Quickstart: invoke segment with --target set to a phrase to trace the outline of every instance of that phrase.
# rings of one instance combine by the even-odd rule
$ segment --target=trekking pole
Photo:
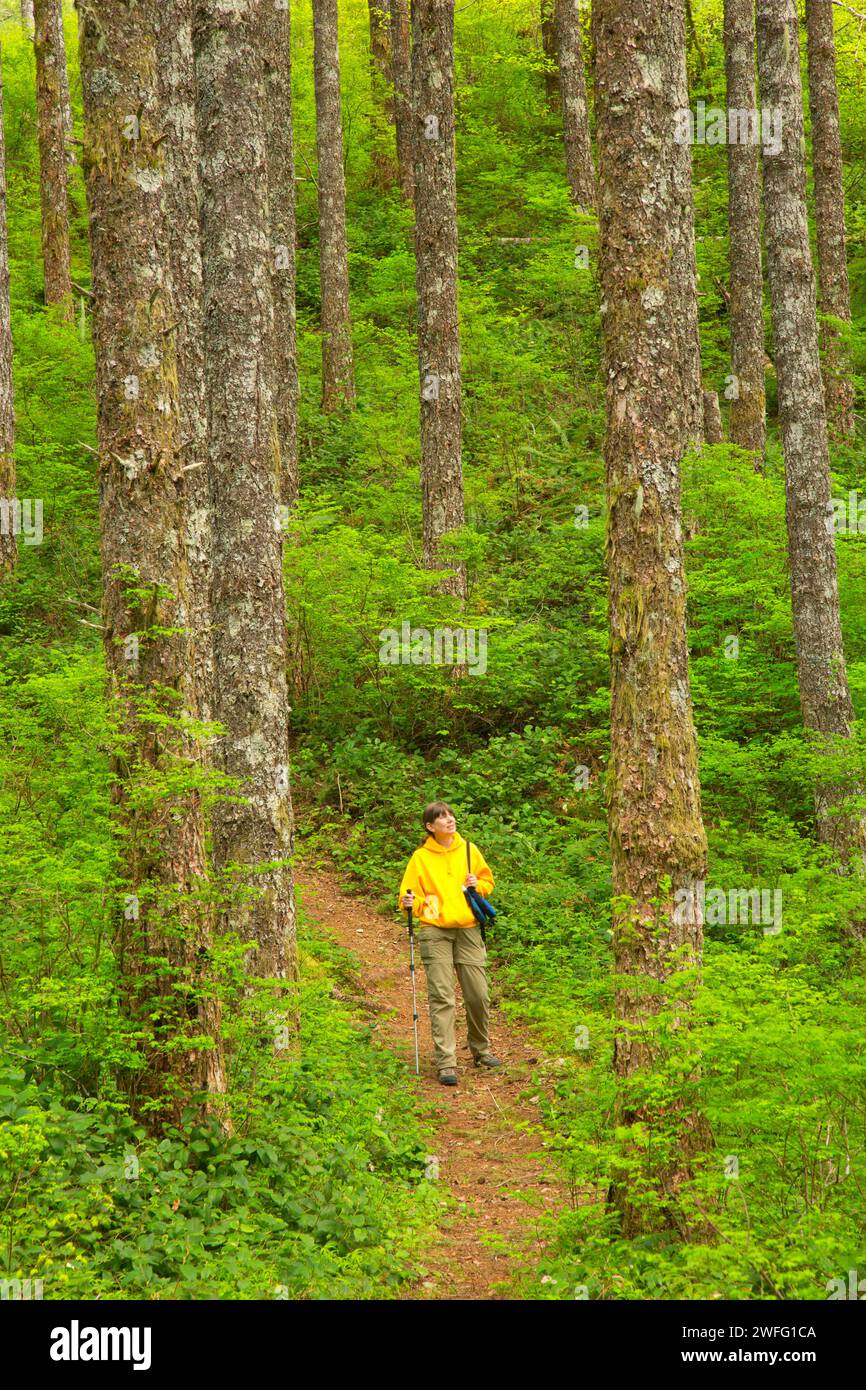
[[[416,1075],[420,1075],[419,1062],[418,1033],[417,1025],[418,1021],[415,970],[413,920],[412,907],[407,908],[410,951],[410,972],[412,991],[412,1006]]]

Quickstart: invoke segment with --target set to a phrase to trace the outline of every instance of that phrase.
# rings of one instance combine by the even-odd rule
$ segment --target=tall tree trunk
[[[196,73],[201,189],[200,216],[204,298],[203,314],[213,528],[213,571],[211,602],[214,625],[215,715],[228,731],[219,741],[221,767],[235,780],[242,804],[222,800],[214,809],[214,858],[219,870],[240,864],[240,885],[256,894],[229,915],[242,937],[258,947],[251,969],[258,975],[293,981],[297,975],[294,898],[292,881],[293,821],[288,761],[287,641],[272,384],[274,338],[264,83],[258,0],[194,0],[193,33]]]
[[[395,129],[400,188],[404,201],[411,207],[414,195],[411,54],[409,10],[409,0],[390,0],[391,16],[391,38],[392,78],[395,95]]]
[[[314,66],[317,138],[321,298],[322,364],[322,407],[326,412],[354,403],[355,393],[350,311],[338,33],[338,0],[313,0],[314,40]]]
[[[15,444],[15,422],[13,384],[13,367],[7,213],[4,107],[2,77],[2,59],[0,59],[0,503],[14,503],[16,493]],[[0,582],[14,570],[17,557],[16,539],[12,519],[13,514],[8,507],[5,513],[0,510]]]
[[[672,230],[671,303],[677,305],[673,318],[674,330],[678,337],[689,442],[694,443],[703,440],[704,418],[703,387],[701,364],[691,149],[689,145],[674,142],[670,164],[674,185],[672,196],[680,212]],[[689,106],[689,96],[685,44],[680,42],[683,21],[679,0],[665,0],[662,11],[677,22],[677,41],[662,45],[662,52],[669,65],[664,72],[665,81],[669,84],[676,110],[680,111]]]
[[[464,523],[461,409],[461,371],[457,292],[458,253],[456,192],[453,48],[454,0],[412,0],[412,61],[415,165],[416,243],[416,274],[421,427],[421,466],[425,565],[431,569],[442,569],[441,536]],[[442,583],[442,591],[465,597],[465,567],[461,566]]]
[[[545,70],[545,87],[548,103],[553,107],[558,108],[560,104],[559,85],[559,75],[557,63],[556,10],[557,0],[540,0],[540,14],[542,50],[547,63]]]
[[[165,198],[169,245],[169,262],[176,319],[175,334],[178,388],[178,429],[183,460],[181,501],[188,582],[189,625],[193,647],[193,676],[195,683],[195,706],[201,719],[209,722],[213,717],[214,681],[210,609],[211,539],[213,526],[208,469],[208,444],[202,318],[202,272],[198,214],[199,183],[195,78],[192,41],[193,0],[169,0],[160,11],[159,56],[160,99],[167,137],[162,146],[165,162]]]
[[[559,73],[567,172],[572,199],[582,208],[589,209],[595,205],[595,176],[590,138],[587,94],[580,20],[580,0],[556,0],[555,15],[557,30]]]
[[[21,0],[21,18],[22,26],[27,34],[32,35],[35,27],[34,0]]]
[[[368,0],[370,37],[370,63],[375,85],[385,90],[391,86],[391,52],[389,10],[389,0]]]
[[[154,1034],[155,1049],[143,1085],[149,1095],[169,1087],[168,1105],[175,1120],[193,1092],[223,1088],[218,1011],[203,972],[210,940],[209,910],[199,896],[206,879],[203,812],[197,790],[167,791],[160,780],[185,763],[185,740],[174,724],[158,722],[153,716],[196,715],[186,570],[182,542],[180,422],[177,391],[176,316],[169,265],[162,100],[157,77],[160,18],[166,0],[79,0],[81,72],[85,111],[85,165],[91,238],[102,542],[104,650],[110,689],[124,743],[117,757],[115,797],[124,834],[128,899],[119,937],[119,958],[128,1009]],[[211,1045],[203,1050],[197,1038],[209,1032]]]
[[[731,371],[734,378],[730,416],[731,442],[756,453],[759,467],[765,450],[765,409],[763,283],[761,256],[761,185],[759,149],[756,143],[729,141],[727,153],[728,161]],[[724,0],[724,37],[728,111],[757,112],[755,65],[755,23],[754,0]]]
[[[55,43],[57,51],[60,56],[58,76],[59,80],[64,133],[65,141],[70,142],[73,132],[73,122],[65,39],[62,0],[58,0],[54,13],[57,32]],[[66,150],[67,163],[76,163],[75,155],[71,145],[67,143]]]
[[[688,47],[694,50],[698,72],[702,78],[706,70],[706,56],[698,40],[691,0],[684,0],[687,41]]]
[[[291,75],[291,46],[290,11],[266,5],[261,9],[266,107],[266,125],[274,322],[274,351],[273,368],[276,421],[280,450],[280,493],[282,504],[291,508],[299,497],[297,419],[299,393],[296,336],[296,228]]]
[[[785,461],[786,503],[793,616],[801,706],[805,728],[815,734],[818,747],[841,753],[851,736],[852,713],[841,630],[835,548],[830,515],[831,486],[828,444],[818,345],[815,286],[808,231],[805,190],[804,128],[799,57],[798,20],[795,0],[757,0],[757,28],[761,107],[777,114],[782,134],[781,150],[775,155],[765,152],[763,162],[764,217],[781,431]],[[828,774],[816,787],[817,830],[820,840],[835,847],[844,863],[863,847],[863,828],[859,818],[832,814],[845,790],[836,774]]]
[[[62,42],[62,26],[58,21],[59,0],[35,0],[35,34],[37,121],[39,151],[45,303],[64,305],[65,317],[72,321],[74,317],[70,271],[68,185],[63,98],[63,75],[65,71],[65,52]]]
[[[609,514],[607,550],[611,643],[611,752],[609,820],[614,895],[625,904],[614,912],[617,1032],[613,1062],[620,1086],[620,1121],[628,1126],[659,1121],[643,1091],[660,1049],[656,1016],[665,1003],[663,985],[678,990],[676,1013],[687,1017],[687,988],[678,972],[701,961],[702,923],[697,890],[707,863],[687,659],[686,596],[680,509],[680,464],[694,429],[691,373],[683,370],[682,342],[677,327],[690,274],[691,188],[681,177],[682,148],[673,142],[675,112],[682,106],[685,40],[682,0],[596,0],[593,10],[596,104],[600,171],[599,194],[607,423],[605,450]],[[648,1177],[655,1183],[661,1208],[651,1219],[629,1196],[627,1179],[614,1182],[611,1199],[621,1212],[625,1234],[673,1221],[677,1190],[689,1173],[692,1158],[707,1142],[706,1124],[685,1099],[666,1117],[677,1133],[675,1149]],[[694,911],[675,911],[689,893]]]
[[[833,8],[829,0],[806,0],[809,105],[811,114],[820,311],[846,323],[852,322],[847,264],[842,155],[837,87]],[[850,355],[838,329],[827,323],[821,324],[821,342],[824,349],[823,377],[828,427],[832,439],[850,444],[854,437],[854,391]]]
[[[723,436],[719,398],[717,391],[710,389],[705,389],[703,393],[704,409],[704,441],[709,444],[719,444],[723,442]]]

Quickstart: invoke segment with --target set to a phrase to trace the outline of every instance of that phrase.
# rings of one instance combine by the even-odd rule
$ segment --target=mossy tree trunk
[[[318,171],[319,253],[321,296],[322,367],[322,408],[328,412],[355,403],[355,389],[350,310],[343,146],[337,0],[313,0],[314,42],[314,69]]]
[[[590,137],[589,113],[580,18],[580,0],[556,0],[555,14],[564,139],[568,180],[572,199],[580,208],[589,209],[595,205],[595,175]]]
[[[70,269],[68,186],[68,166],[65,143],[67,134],[63,94],[66,66],[62,24],[59,17],[60,0],[35,0],[35,34],[37,125],[40,169],[41,219],[45,304],[63,306],[64,316],[72,322],[74,315]]]
[[[34,0],[21,0],[21,7],[20,5],[22,27],[27,34],[32,35],[35,27]]]
[[[703,393],[704,411],[704,441],[709,444],[718,444],[723,442],[723,436],[719,398],[717,391],[710,389],[705,389]]]
[[[732,141],[728,145],[728,219],[729,231],[731,372],[734,378],[730,412],[730,435],[732,442],[755,453],[760,468],[765,450],[765,411],[763,277],[761,255],[761,176],[758,144]],[[757,112],[754,0],[724,0],[724,38],[728,111]]]
[[[13,503],[16,494],[15,441],[15,420],[13,386],[13,370],[7,213],[4,113],[2,78],[2,65],[0,65],[0,502]],[[0,525],[0,582],[13,572],[17,558],[17,548],[11,514],[7,509],[5,525]]]
[[[67,142],[66,149],[67,163],[74,164],[76,161],[74,151],[70,143],[73,132],[73,122],[63,16],[62,0],[59,0],[54,12],[57,29],[56,44],[58,52],[61,56],[59,67],[60,98],[63,116],[64,137]]]
[[[390,0],[392,77],[395,96],[394,106],[396,146],[400,188],[404,201],[411,206],[413,202],[414,190],[412,123],[411,58],[409,7],[408,0]]]
[[[425,567],[443,569],[441,536],[464,525],[462,462],[461,367],[457,295],[458,259],[456,192],[453,48],[454,0],[412,0],[412,51],[416,274],[421,435],[421,469]],[[465,597],[465,567],[459,566],[441,584],[442,591]]]
[[[370,62],[374,93],[384,100],[384,106],[390,118],[393,116],[393,109],[389,94],[392,73],[390,27],[389,0],[368,0],[370,44]]]
[[[265,93],[258,0],[195,0],[193,22],[201,185],[200,216],[203,277],[203,324],[213,522],[211,608],[213,619],[215,683],[214,715],[228,732],[217,741],[220,766],[233,780],[241,802],[220,801],[214,809],[214,857],[221,872],[237,864],[239,885],[254,895],[231,910],[224,921],[257,948],[250,966],[254,974],[290,983],[298,978],[292,874],[293,817],[289,783],[287,668],[287,639],[272,378],[274,340]]]
[[[786,510],[793,619],[803,725],[815,736],[816,747],[852,763],[852,710],[842,638],[834,534],[832,525],[829,450],[819,353],[815,285],[808,230],[803,116],[796,0],[757,0],[757,31],[761,105],[778,113],[782,135],[780,152],[763,157],[764,220],[781,431],[785,462]],[[816,790],[817,829],[820,840],[834,848],[843,862],[858,862],[864,846],[863,822],[856,816],[834,813],[844,795],[859,792],[858,780],[831,773],[818,779]]]
[[[847,261],[842,154],[837,86],[833,7],[829,0],[806,0],[809,105],[812,129],[812,149],[820,312],[848,324],[852,321]],[[823,377],[828,428],[832,439],[846,444],[854,440],[854,391],[850,353],[837,327],[824,321],[821,326],[821,341],[824,351]]]
[[[196,714],[187,572],[182,535],[183,460],[178,389],[177,310],[170,271],[165,114],[158,77],[158,47],[165,0],[79,0],[80,50],[85,116],[84,156],[91,241],[100,491],[104,649],[111,696],[122,744],[116,759],[115,799],[121,824],[127,894],[118,933],[118,956],[128,1010],[152,1035],[148,1072],[135,1084],[149,1095],[167,1094],[168,1111],[176,1121],[193,1093],[223,1090],[218,1006],[207,977],[211,914],[201,894],[206,887],[204,817],[180,717]]]
[[[296,220],[291,75],[291,35],[289,10],[267,5],[260,10],[266,101],[266,122],[274,329],[273,381],[276,424],[280,453],[280,496],[283,505],[291,508],[297,500],[299,489],[298,466],[297,421],[299,393],[296,330]]]
[[[560,104],[558,62],[557,64],[556,10],[557,0],[540,0],[540,22],[542,45],[542,51],[547,62],[544,75],[547,100],[551,107],[558,108]]]
[[[167,137],[163,143],[169,263],[175,312],[179,436],[182,453],[181,500],[187,571],[189,624],[193,653],[193,674],[196,690],[195,705],[202,720],[213,718],[213,671],[210,596],[212,518],[208,472],[207,418],[202,331],[202,272],[198,214],[199,186],[195,78],[192,44],[193,0],[172,0],[160,11],[159,56],[160,100]]]
[[[682,0],[597,0],[593,10],[607,423],[605,450],[608,510],[607,559],[610,604],[611,730],[609,825],[613,872],[616,1029],[614,1064],[619,1083],[618,1121],[631,1132],[628,1152],[652,1187],[652,1202],[633,1201],[627,1177],[615,1178],[610,1194],[627,1235],[678,1223],[677,1194],[691,1173],[692,1160],[708,1144],[708,1130],[687,1083],[660,1113],[652,1098],[655,1070],[662,1047],[659,1015],[674,993],[676,1015],[687,1021],[689,996],[701,958],[703,930],[697,891],[707,863],[687,658],[686,597],[680,503],[680,464],[694,431],[693,379],[683,355],[680,318],[691,275],[692,208],[690,183],[682,177],[682,149],[674,141],[674,113],[683,103],[685,39]],[[659,1145],[660,1157],[650,1165],[640,1133]],[[694,911],[678,914],[675,907],[690,893]],[[667,1150],[656,1136],[666,1126]]]
[[[678,336],[687,426],[687,437],[690,443],[698,443],[703,439],[704,407],[700,344],[691,147],[674,141],[669,167],[674,183],[672,198],[678,212],[671,234],[671,304],[676,306],[673,321],[674,331]],[[685,44],[679,40],[681,26],[680,7],[676,0],[668,0],[663,9],[677,27],[676,41],[662,46],[662,57],[665,62],[664,79],[670,87],[671,99],[677,111],[689,106],[689,97]]]

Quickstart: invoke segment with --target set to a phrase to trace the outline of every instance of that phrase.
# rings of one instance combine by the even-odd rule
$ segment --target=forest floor
[[[446,1088],[439,1083],[433,1065],[425,976],[416,944],[420,1077],[415,1077],[408,939],[406,929],[390,922],[362,899],[342,893],[336,875],[297,866],[297,881],[305,915],[359,957],[358,998],[338,993],[375,1021],[381,1042],[408,1064],[408,1082],[431,1114],[435,1133],[431,1150],[439,1159],[439,1180],[452,1195],[437,1238],[424,1254],[425,1276],[403,1296],[412,1299],[491,1300],[509,1298],[508,1284],[518,1270],[534,1267],[546,1248],[536,1217],[561,1209],[570,1199],[549,1155],[537,1105],[544,1086],[533,1073],[538,1063],[555,1071],[558,1060],[544,1058],[537,1045],[504,1018],[496,1003],[495,973],[491,972],[491,1048],[504,1064],[492,1073],[474,1068],[466,1040],[465,1014],[457,987],[458,1087]]]

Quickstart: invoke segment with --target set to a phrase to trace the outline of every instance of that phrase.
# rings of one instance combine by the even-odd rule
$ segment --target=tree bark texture
[[[273,366],[276,425],[280,451],[280,496],[283,505],[292,508],[299,494],[297,428],[299,393],[296,333],[296,221],[291,76],[291,38],[289,9],[279,10],[268,0],[262,0],[261,16],[266,106],[267,153],[274,319],[274,353]]]
[[[462,464],[461,369],[457,295],[458,253],[456,192],[453,50],[454,0],[412,0],[412,74],[413,80],[416,273],[421,426],[421,467],[425,565],[431,569],[442,569],[441,537],[464,524]],[[442,591],[465,597],[465,567],[461,566],[442,583]]]
[[[850,324],[851,314],[846,248],[843,169],[837,85],[833,8],[829,0],[807,0],[806,11],[809,102],[812,131],[812,150],[819,287],[819,308],[821,313]],[[827,322],[821,324],[820,337],[824,352],[823,376],[828,428],[832,440],[850,444],[854,438],[854,390],[850,354],[838,328]]]
[[[338,31],[338,0],[313,0],[314,65],[318,178],[322,351],[322,407],[326,412],[355,403],[355,390],[350,312]]]
[[[41,217],[45,304],[64,306],[64,316],[72,322],[74,315],[70,267],[67,157],[63,91],[66,69],[62,24],[59,17],[60,0],[35,0],[35,34],[37,125],[40,167]]]
[[[210,609],[211,539],[213,526],[208,471],[207,413],[202,332],[202,272],[198,214],[199,182],[194,59],[192,45],[193,0],[173,0],[160,11],[159,56],[160,99],[167,138],[163,143],[169,264],[176,321],[175,337],[177,361],[178,427],[183,467],[180,480],[182,520],[188,578],[188,606],[195,686],[195,707],[201,720],[212,720],[214,680]]]
[[[691,150],[689,145],[674,142],[671,163],[671,175],[674,181],[673,198],[680,211],[671,249],[671,275],[672,305],[676,304],[673,322],[679,338],[683,374],[688,438],[691,443],[702,441],[704,419],[702,375],[701,367]],[[680,111],[689,104],[685,43],[680,41],[684,23],[679,0],[672,0],[663,10],[677,26],[672,42],[661,45],[660,56],[664,65],[664,81],[669,83],[673,100]]]
[[[15,416],[14,409],[9,260],[8,243],[4,111],[2,79],[2,59],[0,59],[0,502],[14,502],[16,495],[15,440]],[[13,572],[17,558],[16,540],[10,514],[8,511],[6,525],[0,525],[0,582]]]
[[[542,50],[547,63],[544,74],[547,99],[551,107],[559,107],[560,103],[558,62],[557,64],[556,6],[557,0],[540,0],[540,18],[542,45]]]
[[[410,207],[413,203],[414,193],[411,54],[409,8],[409,0],[390,0],[391,18],[391,50],[396,142],[400,189],[404,200]]]
[[[658,1046],[653,1018],[663,1004],[661,985],[701,959],[703,926],[699,909],[676,920],[677,894],[695,892],[706,872],[707,846],[703,824],[687,656],[686,598],[680,501],[680,464],[694,431],[694,388],[679,329],[689,277],[692,214],[690,184],[682,175],[682,150],[674,141],[675,112],[682,106],[685,39],[682,0],[597,0],[593,11],[607,424],[605,450],[608,509],[607,562],[610,601],[611,735],[609,822],[614,896],[623,902],[614,913],[617,1030],[614,1063],[620,1086],[622,1123],[649,1122],[650,1111],[630,1084],[652,1070]],[[678,1148],[656,1175],[664,1210],[689,1172],[691,1158],[706,1142],[706,1125],[686,1103],[675,1117]],[[629,1199],[626,1183],[614,1185],[611,1196],[628,1235],[645,1228],[646,1217]]]
[[[73,122],[63,17],[62,0],[55,7],[55,22],[57,26],[57,50],[61,57],[59,68],[60,96],[63,115],[64,136],[68,143],[73,133]],[[66,154],[67,163],[73,165],[76,161],[74,151],[67,143]]]
[[[80,48],[85,115],[84,156],[91,240],[100,490],[104,649],[110,690],[124,744],[116,762],[115,797],[123,829],[129,894],[117,945],[128,1010],[153,1030],[157,1046],[142,1084],[148,1095],[168,1087],[175,1120],[192,1092],[223,1090],[218,1007],[204,978],[210,933],[209,910],[196,895],[206,883],[204,820],[199,793],[191,788],[169,793],[159,785],[161,775],[184,767],[185,742],[175,725],[156,722],[149,715],[195,714],[186,568],[182,535],[176,311],[169,267],[164,112],[156,74],[162,0],[141,0],[132,8],[122,0],[79,0]],[[187,1047],[168,1046],[177,1036],[191,1039]],[[192,987],[187,997],[177,988],[179,981]],[[148,785],[157,789],[152,799],[141,794]]]
[[[762,462],[765,446],[765,412],[763,278],[761,255],[761,176],[758,144],[731,142],[727,150],[728,165],[731,371],[735,379],[730,411],[730,433],[732,442],[755,453]],[[755,23],[754,0],[724,0],[724,37],[728,110],[757,111],[755,64]]]
[[[717,391],[710,389],[705,389],[703,393],[704,415],[704,441],[709,444],[718,444],[723,442],[722,426],[719,397]]]
[[[391,85],[391,50],[389,0],[368,0],[370,40],[370,60],[374,89],[386,94]],[[389,114],[393,114],[390,98],[386,96],[385,104]]]
[[[590,137],[588,104],[581,29],[579,0],[556,0],[555,12],[564,139],[568,180],[572,199],[580,208],[589,209],[595,206],[595,175]]]
[[[194,0],[193,27],[200,159],[203,316],[213,530],[211,605],[214,627],[215,715],[228,731],[218,742],[222,769],[233,778],[242,802],[221,801],[214,809],[214,858],[220,871],[238,864],[241,885],[256,895],[230,911],[230,925],[258,948],[251,967],[255,974],[291,982],[297,978],[294,895],[290,862],[293,850],[293,820],[288,761],[287,641],[272,380],[274,333],[264,82],[257,0]]]
[[[841,630],[834,535],[830,517],[831,485],[827,432],[818,343],[815,288],[806,212],[804,134],[796,0],[757,0],[757,30],[761,104],[778,112],[782,133],[781,152],[763,159],[764,218],[781,432],[785,460],[786,507],[793,616],[801,706],[805,728],[818,734],[818,746],[840,752],[851,737],[852,711]],[[845,790],[833,775],[817,781],[816,802],[818,836],[846,861],[864,840],[859,818],[832,814]]]

